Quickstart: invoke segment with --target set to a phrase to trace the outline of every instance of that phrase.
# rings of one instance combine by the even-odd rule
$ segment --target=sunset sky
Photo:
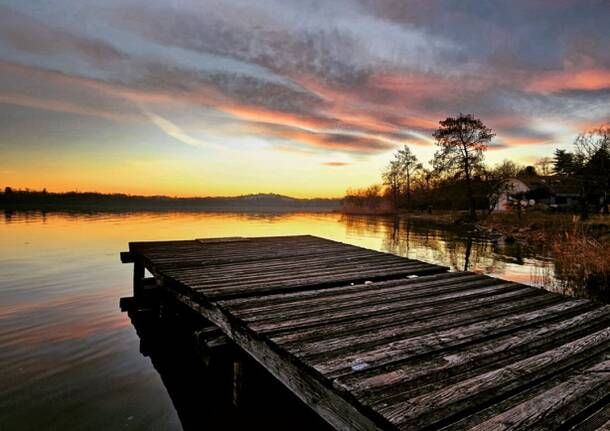
[[[0,185],[23,188],[179,195],[235,195],[269,191],[298,197],[341,196],[347,188],[378,182],[381,170],[397,147],[408,143],[422,162],[428,162],[435,150],[431,134],[440,119],[462,112],[475,114],[498,133],[486,157],[491,164],[507,159],[529,164],[558,148],[569,148],[576,134],[610,120],[610,2],[606,0],[408,1],[339,0],[322,2],[303,0],[186,1],[120,0],[0,1]]]

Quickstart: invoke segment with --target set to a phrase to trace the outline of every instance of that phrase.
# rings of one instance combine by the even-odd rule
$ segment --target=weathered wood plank
[[[473,431],[490,431],[514,429],[554,429],[564,421],[566,417],[589,405],[594,401],[607,395],[610,390],[610,353],[606,353],[602,358],[601,362],[587,369],[572,376],[562,383],[543,393],[526,401],[499,415],[472,428]]]
[[[338,260],[309,265],[305,262],[296,262],[292,264],[288,264],[276,269],[268,269],[259,265],[248,270],[232,272],[228,271],[224,266],[212,267],[191,267],[188,271],[176,270],[165,270],[164,273],[185,282],[191,283],[199,288],[207,286],[235,285],[235,281],[239,280],[245,285],[250,284],[263,283],[270,280],[284,280],[295,279],[301,276],[312,276],[333,274],[342,271],[361,271],[376,268],[377,270],[428,265],[415,261],[390,261],[386,259],[363,258],[356,260]]]
[[[134,261],[134,256],[131,252],[127,251],[128,252],[120,252],[120,259],[121,263],[133,263]]]
[[[375,331],[357,332],[348,335],[344,334],[328,337],[320,337],[308,342],[293,343],[289,345],[281,344],[292,353],[312,361],[322,356],[326,361],[331,357],[339,357],[346,354],[372,348],[408,338],[476,323],[483,323],[489,320],[503,317],[517,311],[522,312],[558,302],[557,298],[550,298],[545,295],[538,296],[530,296],[520,300],[515,299],[514,302],[497,304],[491,311],[488,307],[477,307],[473,310],[464,309],[452,319],[442,316],[435,318],[407,323],[401,323],[383,327]]]
[[[457,297],[489,293],[502,288],[519,287],[525,289],[529,289],[521,285],[490,278],[469,281],[451,282],[430,285],[418,284],[411,286],[396,285],[386,289],[374,289],[375,283],[370,283],[360,287],[364,295],[346,295],[342,297],[326,297],[319,299],[305,301],[300,307],[278,307],[274,310],[265,310],[261,311],[244,309],[233,312],[240,317],[248,322],[267,323],[302,317],[322,316],[328,313],[338,313],[344,310],[351,310],[355,314],[364,314],[373,306],[372,312],[378,306],[383,307],[385,303],[391,309],[389,304],[419,306],[425,306],[431,301],[440,302],[444,299],[452,299]],[[532,292],[536,290],[529,287]]]
[[[237,313],[241,313],[243,309],[255,311],[273,310],[277,307],[286,306],[290,308],[293,304],[297,307],[306,306],[308,301],[326,300],[353,295],[357,296],[370,294],[372,292],[381,292],[385,289],[400,289],[425,287],[450,283],[454,283],[459,280],[463,282],[486,278],[484,276],[468,272],[446,272],[412,278],[401,278],[375,282],[367,285],[363,284],[351,284],[333,287],[293,292],[282,292],[262,297],[236,298],[220,301],[223,307]]]
[[[423,377],[436,376],[436,380],[441,381],[446,378],[447,373],[459,373],[489,363],[493,363],[507,357],[519,358],[532,352],[537,353],[537,347],[552,344],[554,340],[569,341],[584,334],[592,332],[604,326],[610,326],[610,316],[606,308],[599,308],[586,312],[577,314],[567,319],[523,329],[514,333],[468,346],[415,360],[402,362],[381,370],[374,369],[340,378],[335,381],[335,386],[351,393],[361,399],[369,398],[371,402],[398,394],[403,390],[417,384]]]
[[[596,355],[610,348],[610,328],[606,328],[595,333],[571,342],[549,351],[522,360],[496,370],[481,374],[440,390],[431,392],[412,399],[404,400],[394,404],[380,406],[378,410],[392,422],[406,428],[429,426],[474,404],[487,402],[490,397],[499,398],[504,394],[512,391],[521,386],[528,386],[534,382],[553,374],[582,360],[581,356],[591,356]]]
[[[411,317],[410,312],[414,313],[419,318],[423,317],[423,311],[432,312],[428,307],[441,306],[449,301],[451,306],[457,306],[457,302],[450,301],[459,298],[466,300],[496,293],[502,293],[514,289],[519,289],[520,287],[510,283],[494,283],[472,289],[466,289],[444,294],[440,293],[437,297],[427,297],[418,302],[412,297],[396,299],[395,301],[375,302],[371,304],[359,303],[351,307],[340,307],[321,310],[315,313],[300,313],[293,316],[288,314],[282,319],[277,318],[269,319],[251,319],[247,320],[254,330],[271,335],[285,330],[278,338],[273,337],[274,342],[281,344],[285,342],[293,341],[294,337],[286,333],[322,325],[330,325],[348,321],[361,321],[358,325],[362,324],[369,326],[367,319],[375,319],[381,315],[389,315]],[[530,290],[526,288],[521,288],[525,292]],[[281,335],[287,335],[283,339]]]
[[[355,372],[353,366],[357,361],[367,364],[366,368],[382,366],[398,360],[402,360],[436,350],[447,349],[462,344],[475,342],[475,341],[513,332],[519,328],[535,324],[541,321],[555,319],[562,316],[566,312],[572,310],[579,310],[591,306],[587,300],[574,300],[543,307],[537,310],[513,314],[497,320],[492,320],[481,323],[466,325],[462,327],[397,341],[389,345],[379,346],[372,349],[364,349],[339,357],[321,358],[312,363],[315,369],[329,378],[334,378]]]
[[[379,270],[374,269],[366,270],[347,271],[336,273],[329,273],[323,276],[301,277],[289,277],[285,279],[268,281],[264,283],[254,283],[242,285],[238,283],[224,285],[216,288],[205,286],[201,287],[194,283],[187,283],[191,289],[210,299],[217,300],[241,296],[253,296],[267,294],[279,291],[293,291],[305,288],[314,289],[324,285],[329,287],[349,283],[355,283],[413,275],[435,273],[446,269],[431,265],[406,265],[394,268]],[[173,279],[178,282],[184,284],[178,277]]]
[[[414,279],[404,279],[364,284],[353,286],[330,289],[315,290],[319,295],[302,295],[310,292],[295,292],[284,297],[282,301],[276,300],[274,295],[260,305],[248,305],[235,308],[233,300],[225,301],[221,303],[241,318],[248,320],[257,316],[264,316],[270,318],[274,315],[284,315],[285,312],[294,317],[294,312],[305,309],[313,311],[314,307],[329,308],[348,303],[355,305],[359,301],[371,304],[376,301],[386,302],[392,298],[405,298],[409,296],[416,298],[424,298],[457,290],[466,290],[474,285],[485,286],[500,282],[496,280],[476,275],[465,277],[457,277],[437,279],[430,279],[436,276],[425,276]]]

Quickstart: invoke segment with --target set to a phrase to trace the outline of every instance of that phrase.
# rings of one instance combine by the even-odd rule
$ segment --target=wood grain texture
[[[144,266],[157,278],[157,285],[172,297],[216,325],[199,333],[202,342],[220,346],[235,343],[274,375],[336,429],[508,430],[553,429],[592,429],[605,426],[610,418],[610,307],[579,299],[570,299],[546,291],[469,272],[446,272],[448,268],[310,236],[255,238],[219,238],[178,241],[131,243],[121,259],[135,262],[134,285],[141,284]]]

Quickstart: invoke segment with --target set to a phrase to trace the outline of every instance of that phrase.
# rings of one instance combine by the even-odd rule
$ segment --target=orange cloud
[[[321,131],[312,131],[291,127],[281,126],[277,127],[260,123],[247,126],[251,132],[264,136],[273,136],[288,140],[296,141],[316,148],[325,149],[364,153],[371,153],[394,148],[396,146],[380,137],[372,136],[337,133]]]
[[[552,93],[567,90],[598,90],[606,88],[610,88],[610,70],[600,69],[587,69],[589,70],[552,72],[535,78],[527,85],[526,90],[537,92],[548,92]]]
[[[304,116],[252,106],[232,104],[233,105],[225,105],[215,106],[215,108],[227,113],[229,113],[241,119],[278,125],[299,127],[309,129],[325,128],[334,126],[337,122],[321,117],[310,117]]]
[[[326,162],[322,163],[323,166],[334,167],[342,167],[351,165],[351,163],[343,162]]]
[[[414,102],[430,98],[437,98],[455,90],[455,85],[451,80],[441,77],[426,74],[404,73],[386,73],[369,76],[362,84],[344,87],[340,85],[332,86],[313,76],[295,75],[290,77],[309,91],[317,95],[327,102],[321,112],[327,116],[335,118],[343,125],[372,133],[390,133],[397,132],[404,128],[415,129],[432,129],[438,126],[438,122],[424,117],[437,118],[439,113],[424,112],[420,109],[417,114],[413,114]],[[487,84],[480,83],[479,87]]]
[[[552,140],[547,137],[502,137],[502,141],[505,145],[510,146],[536,145],[542,145],[552,143]]]
[[[386,73],[370,76],[368,82],[372,87],[396,93],[405,93],[412,97],[418,97],[441,96],[454,89],[455,84],[449,80],[439,77],[427,74],[403,73]]]

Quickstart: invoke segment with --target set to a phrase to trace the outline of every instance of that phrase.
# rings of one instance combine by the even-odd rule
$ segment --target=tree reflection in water
[[[495,237],[486,233],[470,229],[466,226],[437,223],[432,221],[402,216],[377,216],[345,215],[340,218],[340,222],[345,225],[347,236],[357,238],[363,237],[382,238],[378,248],[383,251],[411,258],[448,266],[453,270],[468,270],[544,288],[566,294],[582,296],[582,292],[567,291],[561,287],[561,280],[555,279],[555,267],[542,243],[525,245],[517,242],[511,243],[506,242],[500,237]],[[584,296],[596,296],[590,292]]]

